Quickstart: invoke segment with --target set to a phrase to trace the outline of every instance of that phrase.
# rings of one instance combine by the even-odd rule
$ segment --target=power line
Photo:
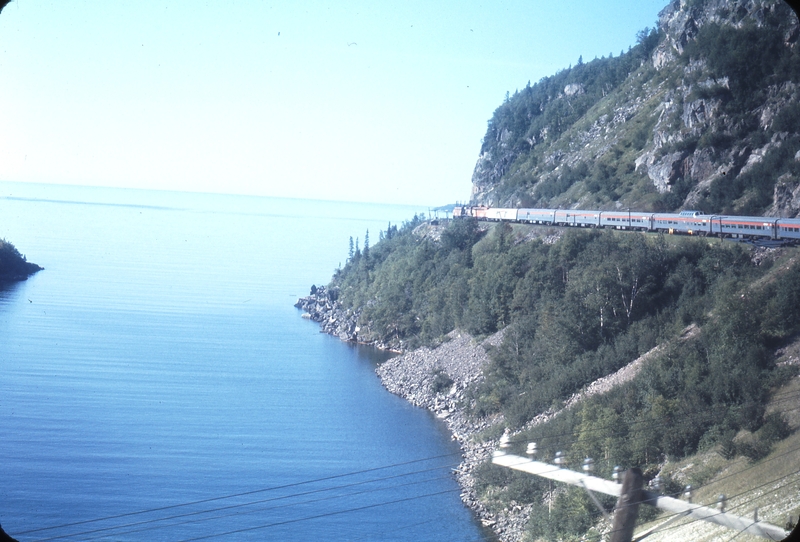
[[[460,452],[445,454],[388,465],[333,475],[314,479],[291,483],[222,496],[214,497],[159,507],[87,520],[29,530],[18,533],[24,535],[50,530],[60,529],[99,522],[174,509],[202,504],[283,489],[332,480],[414,464],[455,456],[461,456]]]
[[[452,465],[445,466],[422,470],[386,477],[379,478],[304,492],[291,494],[277,497],[181,514],[121,525],[38,540],[37,542],[42,542],[74,536],[104,532],[130,527],[134,527],[163,522],[173,519],[178,519],[238,509],[276,501],[296,498],[313,494],[350,488],[352,487],[420,474],[451,467]],[[446,479],[446,475],[425,479],[392,486],[387,486],[349,493],[342,495],[336,495],[270,507],[262,507],[251,511],[230,513],[207,518],[203,518],[127,531],[115,534],[125,534],[175,526],[190,523],[195,523],[214,520],[232,516],[294,506],[376,492],[384,491]],[[106,534],[91,539],[101,539],[111,535]]]
[[[625,484],[633,480],[627,480],[622,486],[611,481],[585,474],[540,462],[498,451],[493,456],[493,463],[572,485],[584,487],[588,492],[597,491],[619,497],[617,512],[628,507],[638,507],[640,503],[646,503],[678,513],[672,517],[677,518],[683,515],[690,515],[698,519],[715,523],[731,528],[748,531],[753,528],[753,534],[770,538],[785,536],[785,531],[779,527],[764,522],[754,527],[754,524],[748,525],[749,520],[705,506],[688,503],[674,498],[643,490],[640,497],[634,496],[640,492],[637,488],[634,493],[625,493],[633,490],[627,489]],[[782,476],[732,497],[735,498],[752,493],[765,486],[772,485],[786,477]],[[624,530],[618,531],[626,541],[631,539],[633,525],[628,521]],[[618,521],[623,521],[624,516],[615,516],[615,525],[619,526]],[[638,480],[641,485],[641,470],[633,478]],[[794,482],[786,482],[780,488]],[[746,502],[732,508],[744,506]],[[800,470],[791,474],[796,475]],[[632,472],[628,471],[626,476]]]
[[[267,507],[262,507],[252,510],[244,512],[233,512],[206,518],[190,520],[126,531],[102,535],[98,537],[90,538],[85,540],[94,540],[101,539],[111,536],[117,536],[123,534],[129,534],[159,529],[173,528],[179,526],[193,523],[198,524],[207,521],[213,521],[235,516],[240,516],[246,514],[250,514],[295,506],[299,506],[322,502],[342,498],[395,489],[402,487],[427,483],[443,479],[443,477],[438,477],[430,479],[402,484],[397,486],[386,488],[381,488],[356,492],[345,495],[340,495],[307,500],[299,502]]]
[[[786,477],[781,477],[770,481],[730,497],[730,499],[734,499],[743,495],[750,493],[768,485],[772,484]],[[691,519],[689,522],[669,527],[663,529],[664,531],[679,528],[699,521],[699,519]],[[753,501],[755,499],[751,499],[730,508],[732,510],[739,508]],[[773,489],[779,489],[795,482],[794,480],[785,483]],[[680,514],[672,514],[663,517],[667,518]],[[710,503],[704,506],[712,507],[715,503]],[[800,473],[800,471],[796,471],[793,475]],[[756,521],[752,524],[758,523]],[[719,512],[721,515],[723,512]]]
[[[211,538],[215,538],[279,526],[328,517],[349,513],[411,501],[461,491],[459,488],[394,500],[378,503],[332,512],[275,522],[258,526],[240,529],[199,537],[181,540],[177,542],[194,542],[198,540],[203,540]]]

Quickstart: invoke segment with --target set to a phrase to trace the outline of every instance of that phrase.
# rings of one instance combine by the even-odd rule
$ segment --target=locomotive
[[[685,210],[678,213],[652,213],[629,210],[623,211],[605,211],[570,209],[493,208],[484,206],[456,206],[453,211],[453,218],[473,217],[478,220],[491,221],[505,221],[556,226],[599,228],[707,236],[748,240],[771,240],[794,243],[800,240],[800,218],[782,218],[753,216],[707,215],[699,211]]]

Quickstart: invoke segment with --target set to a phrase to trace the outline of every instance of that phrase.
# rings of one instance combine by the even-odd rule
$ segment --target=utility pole
[[[638,512],[638,503],[644,503],[674,513],[673,518],[651,530],[636,537],[638,541],[675,520],[686,517],[711,522],[737,531],[743,532],[771,540],[784,540],[790,533],[779,527],[760,520],[756,517],[752,518],[739,517],[724,511],[724,497],[719,508],[713,508],[691,503],[691,487],[687,485],[686,494],[689,500],[685,501],[642,489],[642,478],[640,469],[631,469],[622,474],[623,484],[590,475],[578,472],[563,468],[563,453],[555,465],[533,460],[529,458],[506,453],[503,449],[509,447],[508,436],[504,435],[500,443],[501,450],[495,451],[492,458],[492,463],[557,481],[584,488],[595,501],[592,491],[619,497],[613,524],[615,534],[620,532],[620,537],[611,539],[615,542],[631,542],[633,533],[633,528]],[[536,443],[529,443],[527,453],[533,458],[536,454]],[[627,490],[625,483],[626,477],[635,477],[628,482]],[[633,514],[628,514],[628,509],[634,509]]]
[[[625,471],[622,476],[622,484],[621,493],[616,505],[615,510],[611,538],[611,542],[631,542],[638,513],[639,504],[642,500],[642,492],[643,480],[642,471],[638,468],[633,468]]]

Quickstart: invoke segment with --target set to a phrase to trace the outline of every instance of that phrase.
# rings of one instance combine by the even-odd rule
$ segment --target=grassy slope
[[[800,377],[795,377],[785,385],[776,390],[767,411],[781,411],[795,433],[777,444],[766,458],[753,463],[742,457],[727,461],[714,450],[688,457],[664,469],[669,473],[680,473],[685,482],[697,485],[694,502],[715,507],[719,494],[728,496],[726,511],[744,517],[752,517],[757,506],[759,519],[784,527],[789,515],[796,521],[800,512],[800,469],[800,413],[798,395],[800,395]],[[735,533],[730,530],[708,522],[682,520],[648,538],[654,542],[664,542],[678,540],[691,540],[697,542],[710,542],[720,540],[729,540]],[[637,532],[643,531],[669,518],[665,513],[653,521],[638,528]],[[744,542],[764,539],[742,533],[735,540]]]

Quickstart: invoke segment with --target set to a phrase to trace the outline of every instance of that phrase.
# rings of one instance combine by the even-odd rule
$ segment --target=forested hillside
[[[667,212],[683,207],[711,212],[796,216],[800,210],[800,164],[797,159],[800,143],[800,54],[796,45],[800,30],[797,17],[783,1],[675,0],[661,12],[658,29],[640,31],[637,45],[628,51],[578,64],[511,94],[491,117],[473,177],[472,202],[500,206],[607,208],[624,207]]]
[[[799,466],[798,417],[778,397],[798,398],[783,387],[797,381],[800,346],[800,251],[795,247],[768,249],[717,239],[481,222],[466,218],[438,224],[416,217],[399,227],[390,225],[374,246],[354,250],[325,291],[323,320],[338,325],[343,338],[402,351],[445,343],[456,329],[482,339],[502,330],[499,346],[487,346],[490,363],[462,399],[459,409],[490,427],[470,438],[492,444],[505,431],[514,436],[512,451],[523,454],[525,442],[538,441],[543,458],[562,450],[572,465],[593,456],[599,475],[609,476],[614,466],[643,468],[647,482],[661,473],[670,492],[679,492],[685,482],[704,484],[733,465],[769,466],[776,447],[790,448],[783,464]],[[800,25],[790,9],[778,1],[684,0],[671,3],[662,13],[657,30],[644,29],[630,51],[578,64],[509,95],[491,118],[473,179],[473,202],[491,205],[676,210],[687,207],[710,212],[796,216],[800,208]],[[529,540],[567,540],[601,532],[600,513],[584,492],[560,487],[486,463],[470,472],[481,509],[524,517]],[[570,401],[594,382],[635,364],[625,381],[578,403]],[[453,380],[439,373],[432,375],[432,394],[446,393]]]
[[[794,432],[781,412],[766,411],[772,392],[799,372],[796,363],[777,363],[776,350],[796,342],[800,328],[800,252],[794,247],[767,250],[729,241],[628,232],[568,229],[564,231],[539,226],[479,223],[465,218],[443,226],[433,226],[418,217],[399,228],[391,227],[375,247],[355,254],[329,285],[340,307],[356,315],[359,341],[405,350],[449,340],[446,334],[457,327],[481,338],[504,328],[504,341],[489,353],[492,362],[461,407],[476,418],[502,420],[482,438],[495,439],[506,427],[513,432],[522,452],[526,441],[537,441],[545,458],[563,449],[574,464],[593,456],[599,472],[608,477],[614,465],[640,466],[651,480],[665,463],[711,450],[729,459],[746,458],[754,462],[768,455],[774,444]],[[580,534],[600,516],[589,500],[562,495],[563,501],[544,503],[546,484],[487,464],[476,472],[478,492],[499,510],[513,501],[558,511],[545,522],[531,522],[531,531],[548,540]],[[594,381],[620,369],[650,351],[651,355],[633,380],[601,396],[587,399],[582,407],[561,411],[565,401]],[[547,423],[531,426],[530,421],[544,412],[561,412]],[[562,522],[578,506],[583,520]]]
[[[27,262],[26,258],[18,251],[14,245],[4,240],[0,239],[0,284],[17,281],[25,280],[30,276],[42,269],[41,267],[33,263]]]

